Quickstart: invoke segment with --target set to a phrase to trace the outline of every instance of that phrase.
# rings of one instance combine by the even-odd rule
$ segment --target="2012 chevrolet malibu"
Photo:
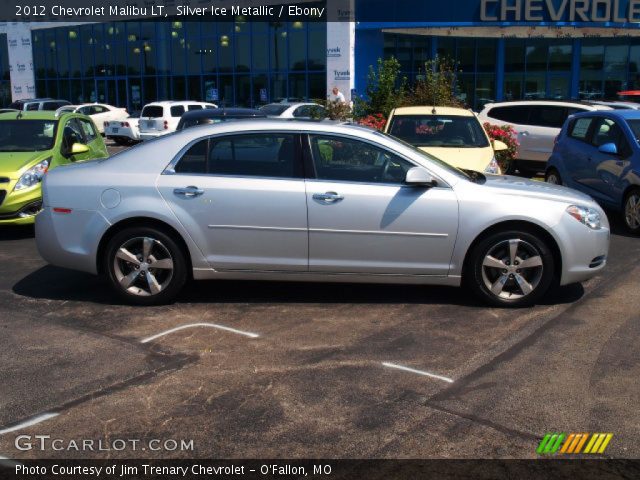
[[[253,120],[194,127],[132,148],[106,160],[63,167],[47,173],[43,184],[44,208],[36,221],[37,245],[42,256],[52,264],[105,276],[117,294],[127,302],[146,305],[172,302],[189,279],[246,279],[459,285],[464,282],[487,303],[498,306],[521,306],[537,302],[552,286],[580,282],[593,276],[606,266],[610,231],[604,211],[589,197],[568,188],[511,177],[461,171],[397,139],[362,127],[325,123],[301,123],[272,120]]]

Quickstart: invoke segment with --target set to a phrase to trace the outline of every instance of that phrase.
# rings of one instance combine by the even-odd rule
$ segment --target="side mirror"
[[[616,155],[618,155],[618,151],[616,145],[613,143],[605,143],[598,148],[598,151],[605,154]]]
[[[406,175],[405,182],[407,185],[416,186],[429,187],[433,187],[437,186],[437,182],[424,168],[418,167],[414,167],[409,169]]]
[[[90,151],[89,147],[87,145],[79,143],[74,143],[71,148],[71,155],[74,155],[86,153]]]
[[[503,151],[508,149],[509,147],[503,142],[499,140],[493,140],[492,142],[494,151]]]

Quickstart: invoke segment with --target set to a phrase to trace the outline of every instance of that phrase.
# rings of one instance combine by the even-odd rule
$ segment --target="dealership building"
[[[459,96],[473,109],[489,101],[544,98],[614,98],[620,90],[640,89],[640,0],[453,0],[446,2],[415,0],[328,0],[309,4],[327,8],[329,21],[254,21],[240,16],[233,21],[185,21],[178,17],[85,23],[21,22],[0,23],[0,106],[5,106],[13,99],[44,96],[67,99],[74,103],[97,101],[138,109],[147,102],[162,99],[194,99],[239,106],[254,106],[281,99],[323,99],[334,85],[346,94],[364,94],[370,65],[375,65],[378,58],[396,57],[410,82],[419,78],[424,69],[424,62],[439,55],[455,59],[459,67]],[[197,0],[180,4],[208,3]]]

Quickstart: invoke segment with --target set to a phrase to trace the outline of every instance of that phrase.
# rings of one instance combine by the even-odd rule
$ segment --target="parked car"
[[[139,111],[130,113],[128,117],[120,121],[109,121],[105,123],[104,128],[105,137],[112,140],[119,145],[130,145],[140,141],[139,121],[141,112]]]
[[[500,174],[501,170],[495,158],[494,151],[507,150],[507,145],[497,140],[492,143],[477,117],[472,111],[460,108],[424,106],[395,108],[391,113],[385,127],[385,131],[458,168],[494,174]]]
[[[116,293],[127,302],[149,305],[172,301],[189,278],[331,281],[457,285],[463,281],[487,303],[499,306],[518,306],[537,302],[552,285],[578,282],[596,275],[606,264],[610,231],[604,211],[588,196],[563,187],[505,176],[488,176],[475,172],[471,175],[390,136],[363,127],[325,122],[307,123],[302,131],[298,123],[258,119],[250,122],[224,122],[200,128],[192,128],[128,149],[104,161],[52,170],[44,179],[45,205],[35,224],[39,253],[51,264],[104,275]]]
[[[315,103],[303,102],[296,102],[292,103],[286,102],[279,102],[265,105],[259,108],[266,116],[273,118],[302,119],[323,118],[326,116],[325,112],[325,108],[321,105]]]
[[[3,109],[0,109],[0,114],[3,113],[13,113],[11,112],[17,113],[19,110],[7,108]]]
[[[601,100],[590,100],[585,103],[607,106],[615,110],[625,109],[640,110],[640,103],[628,101]]]
[[[24,111],[55,111],[61,107],[72,104],[69,101],[49,98],[37,98],[35,99],[26,99],[18,100],[10,104],[8,108]]]
[[[77,108],[75,112],[91,117],[101,134],[104,134],[105,124],[106,122],[115,121],[124,121],[129,115],[126,108],[121,108],[106,104],[93,103],[81,105]]]
[[[140,140],[144,141],[159,137],[175,131],[181,117],[185,112],[204,109],[216,109],[217,105],[203,102],[187,101],[162,101],[148,104],[143,107],[139,122]]]
[[[32,224],[42,205],[41,182],[47,172],[59,166],[96,158],[105,158],[108,154],[102,138],[89,118],[76,114],[65,114],[58,117],[51,111],[44,112],[24,112],[0,114],[0,225],[13,224]]]
[[[570,117],[563,127],[548,164],[545,177],[548,183],[565,185],[590,195],[606,207],[621,212],[626,226],[633,233],[640,234],[640,144],[640,112],[635,110],[608,111],[580,113]]]
[[[563,124],[569,115],[583,111],[610,110],[610,107],[577,102],[544,100],[536,100],[534,101],[518,101],[486,104],[479,115],[480,121],[495,124],[504,124],[513,126],[516,132],[519,145],[516,161],[510,162],[509,173],[513,173],[516,169],[523,173],[531,173],[544,172],[546,168],[546,163],[550,156],[553,149],[554,140],[558,135]]]
[[[258,118],[265,118],[266,114],[259,110],[244,108],[219,108],[217,109],[206,109],[190,111],[183,114],[177,126],[178,131],[195,126],[209,124],[218,123],[230,120]]]

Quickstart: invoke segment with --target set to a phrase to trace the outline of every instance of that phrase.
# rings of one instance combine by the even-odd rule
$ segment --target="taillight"
[[[168,123],[168,122],[166,119],[164,122],[164,129],[167,130],[169,128]]]
[[[53,210],[53,212],[61,214],[68,214],[72,213],[72,209],[66,208],[62,208],[54,207]]]
[[[110,122],[104,121],[106,122],[103,122],[104,127],[108,127],[109,123]]]

